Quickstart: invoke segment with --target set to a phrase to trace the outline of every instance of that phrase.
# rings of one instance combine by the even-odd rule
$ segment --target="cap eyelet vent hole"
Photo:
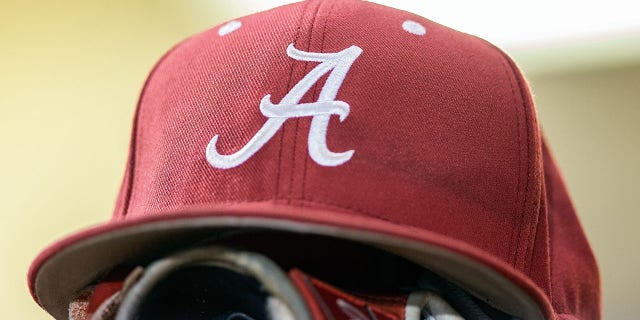
[[[224,36],[229,34],[237,30],[242,26],[241,22],[237,20],[234,20],[227,23],[219,28],[218,31],[219,36]]]
[[[411,20],[407,20],[402,23],[402,28],[406,31],[412,34],[421,36],[426,34],[426,30],[424,26],[421,24],[417,22]]]

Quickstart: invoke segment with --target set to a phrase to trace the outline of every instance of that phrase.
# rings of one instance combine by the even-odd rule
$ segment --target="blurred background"
[[[122,0],[70,1],[2,0],[0,4],[0,174],[0,319],[51,319],[30,298],[26,283],[26,273],[30,262],[41,249],[56,239],[84,227],[109,219],[124,169],[134,108],[145,77],[157,59],[172,45],[190,35],[235,17],[279,5],[289,1]],[[601,268],[605,319],[637,319],[640,311],[636,295],[640,287],[639,222],[636,201],[640,196],[640,21],[632,1],[617,0],[601,1],[492,1],[375,1],[413,12],[462,31],[478,35],[495,43],[507,51],[521,67],[532,86],[541,122],[561,167]]]

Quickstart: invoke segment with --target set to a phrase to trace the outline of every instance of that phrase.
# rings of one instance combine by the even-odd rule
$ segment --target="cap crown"
[[[367,216],[438,233],[469,243],[529,276],[547,296],[551,296],[549,231],[544,182],[541,140],[532,101],[526,84],[511,60],[491,44],[412,14],[371,3],[352,1],[306,1],[245,17],[233,23],[198,34],[176,46],[155,67],[142,91],[136,115],[130,157],[114,219],[128,219],[161,213],[210,208],[241,202],[266,202],[297,207],[331,208],[346,215]]]
[[[117,210],[116,215],[130,217],[212,204],[253,201],[276,201],[298,206],[331,206],[350,214],[367,215],[440,232],[470,242],[513,264],[530,254],[530,249],[512,247],[518,237],[530,238],[538,215],[541,186],[538,131],[529,95],[502,52],[480,39],[463,34],[408,13],[364,2],[303,2],[243,18],[239,29],[222,37],[215,28],[186,40],[165,56],[152,73],[141,96],[132,152],[128,200]],[[304,54],[336,53],[355,46],[362,51],[347,71],[334,99],[349,104],[349,116],[329,115],[325,133],[327,149],[336,153],[353,151],[350,159],[329,167],[313,160],[309,153],[311,125],[319,116],[268,118],[261,111],[261,101],[268,95],[272,103],[280,103],[320,62],[295,60],[286,54],[290,45]],[[207,148],[216,136],[216,153],[229,156],[247,145],[270,120],[281,121],[274,134],[253,155],[233,168],[216,168],[207,160]],[[305,92],[299,103],[316,103],[335,71],[330,71]],[[413,19],[427,29],[423,36],[404,31],[402,23]]]

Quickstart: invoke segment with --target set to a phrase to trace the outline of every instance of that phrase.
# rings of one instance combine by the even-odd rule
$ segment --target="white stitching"
[[[351,66],[361,53],[362,49],[355,45],[335,53],[321,53],[300,51],[290,44],[287,49],[287,54],[292,58],[300,61],[321,62],[292,88],[278,104],[271,103],[271,95],[264,96],[260,103],[260,111],[268,119],[262,127],[246,145],[233,154],[225,155],[218,153],[216,145],[220,135],[215,135],[208,144],[206,150],[207,161],[214,167],[222,169],[233,168],[245,162],[272,138],[288,118],[292,118],[312,116],[312,119],[308,138],[308,149],[310,157],[317,163],[324,166],[339,166],[352,158],[354,150],[337,153],[328,150],[326,143],[326,136],[330,115],[338,115],[341,122],[348,116],[350,107],[347,102],[335,100],[338,91]],[[316,82],[328,72],[329,75],[321,91],[317,102],[307,103],[300,103],[301,99]]]

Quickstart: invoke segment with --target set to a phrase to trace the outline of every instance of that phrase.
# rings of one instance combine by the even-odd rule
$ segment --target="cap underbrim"
[[[43,308],[57,319],[66,319],[68,315],[68,305],[84,288],[110,269],[124,263],[153,257],[173,249],[207,239],[211,239],[232,229],[247,228],[275,230],[296,233],[328,236],[365,243],[404,257],[435,272],[459,285],[494,306],[508,313],[523,319],[539,319],[552,318],[553,312],[549,302],[539,288],[526,276],[494,257],[464,242],[426,230],[392,223],[372,217],[352,215],[330,210],[322,210],[275,204],[271,203],[246,203],[199,211],[179,212],[122,220],[116,220],[81,231],[59,241],[44,250],[34,261],[29,271],[29,286],[33,297]]]

